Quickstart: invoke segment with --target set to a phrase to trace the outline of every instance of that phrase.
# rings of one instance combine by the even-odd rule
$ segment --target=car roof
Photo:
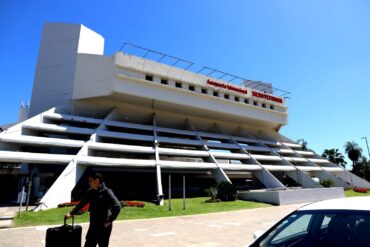
[[[326,200],[321,201],[312,203],[304,206],[298,209],[298,211],[313,210],[363,210],[370,211],[370,196],[359,196],[361,197],[356,197],[342,198]]]

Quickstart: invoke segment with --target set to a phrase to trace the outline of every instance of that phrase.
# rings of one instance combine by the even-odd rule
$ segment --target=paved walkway
[[[5,228],[11,227],[12,225],[12,220],[14,217],[19,208],[15,206],[9,206],[4,207],[0,207],[0,229]],[[0,242],[1,244],[1,240],[0,238]]]
[[[150,247],[154,246],[169,247],[177,246],[192,247],[213,247],[222,246],[239,247],[248,245],[251,241],[253,232],[257,230],[265,230],[289,213],[302,205],[291,205],[270,207],[209,214],[155,219],[115,221],[111,238],[110,247],[143,246]],[[44,246],[46,229],[51,226],[40,226],[36,227],[16,228],[0,229],[0,247],[40,247]],[[89,224],[82,224],[83,230],[83,240]]]

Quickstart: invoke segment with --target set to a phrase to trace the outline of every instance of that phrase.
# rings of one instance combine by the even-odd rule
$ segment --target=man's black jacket
[[[111,189],[107,188],[103,182],[96,191],[95,189],[90,189],[85,196],[81,201],[70,213],[72,216],[78,212],[88,203],[90,203],[89,209],[90,213],[90,223],[104,224],[106,222],[113,222],[117,217],[120,211],[121,207],[120,203],[116,197],[113,193]]]

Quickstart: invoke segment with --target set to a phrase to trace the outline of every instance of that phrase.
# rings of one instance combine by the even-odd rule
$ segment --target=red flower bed
[[[80,201],[71,201],[73,202],[69,202],[58,204],[58,208],[69,207],[78,205]]]
[[[141,207],[141,208],[145,206],[145,203],[141,202],[133,201],[121,201],[122,208],[123,207]]]
[[[78,205],[81,202],[79,201],[71,201],[73,202],[68,202],[59,204],[58,207],[59,208],[66,207],[70,207]],[[85,205],[77,214],[82,214],[88,211],[89,209],[90,204],[89,203]]]
[[[365,188],[354,188],[353,190],[356,192],[363,193],[367,193],[368,190],[369,192],[369,189]]]

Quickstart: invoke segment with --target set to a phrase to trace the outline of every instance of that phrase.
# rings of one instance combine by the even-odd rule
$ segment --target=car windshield
[[[310,247],[308,246],[323,247],[333,246],[340,247],[361,247],[370,246],[370,211],[332,210],[313,210],[311,211],[297,211],[288,216],[277,225],[268,231],[256,242],[251,246],[270,247]]]

